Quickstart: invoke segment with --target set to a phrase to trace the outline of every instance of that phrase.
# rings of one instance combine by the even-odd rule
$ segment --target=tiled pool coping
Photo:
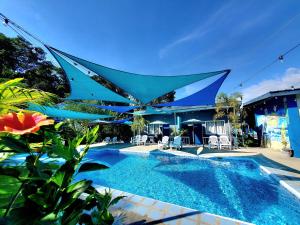
[[[101,186],[97,186],[97,190],[102,193],[106,190],[110,190],[113,197],[122,196],[127,196],[122,199],[115,205],[111,207],[111,211],[116,211],[120,210],[124,212],[133,212],[141,216],[146,216],[151,220],[149,224],[187,225],[197,224],[210,225],[251,225],[253,224],[234,219],[213,214],[199,211],[192,209],[161,201],[137,195]]]
[[[195,224],[215,225],[250,224],[252,223],[249,223],[221,216],[203,212],[164,202],[157,200],[123,192],[118,190],[113,190],[113,194],[116,195],[121,193],[129,197],[122,200],[117,206],[129,211],[134,212],[142,216],[142,212],[153,220],[157,220],[161,222],[160,224]],[[283,170],[269,161],[263,159],[258,156],[247,156],[252,160],[259,165],[260,169],[276,180],[286,189],[300,200],[300,179],[295,180],[290,176],[291,172]],[[203,158],[211,158],[206,156],[196,155],[180,151],[168,150],[164,150],[163,152],[183,157],[196,159]],[[143,154],[147,154],[151,153],[147,150],[120,149],[112,148],[106,148],[100,151],[117,151],[126,153]],[[164,211],[165,208],[170,206],[175,207],[182,213],[174,216],[171,212]],[[164,206],[163,208],[155,207],[149,208],[142,204],[145,198],[147,201],[152,202],[151,206],[158,205]],[[135,202],[130,200],[133,199],[138,199],[141,201]],[[227,157],[226,154],[219,157]],[[105,187],[98,189],[103,191]],[[283,180],[279,177],[286,178]],[[90,147],[98,147],[93,145]],[[238,158],[234,157],[230,156],[230,158]],[[151,214],[145,214],[146,212]]]

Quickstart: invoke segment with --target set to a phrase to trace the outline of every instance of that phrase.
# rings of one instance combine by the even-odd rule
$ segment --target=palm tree
[[[131,126],[131,129],[134,133],[137,132],[140,134],[141,132],[144,128],[147,122],[142,116],[138,115],[136,117],[135,115],[133,122]]]
[[[9,80],[3,83],[0,83],[0,114],[4,114],[9,112],[12,111],[19,112],[17,111],[22,111],[26,107],[29,102],[33,103],[42,104],[53,102],[55,98],[56,98],[54,94],[49,93],[34,89],[23,88],[21,83],[23,79],[24,78],[17,78],[15,79]]]
[[[230,123],[235,132],[236,139],[237,137],[237,130],[241,128],[241,119],[242,113],[240,107],[241,107],[242,99],[242,94],[238,92],[237,92],[230,95],[228,95],[225,93],[221,93],[217,96],[216,103],[216,113],[214,117],[215,119],[220,118],[226,118]]]

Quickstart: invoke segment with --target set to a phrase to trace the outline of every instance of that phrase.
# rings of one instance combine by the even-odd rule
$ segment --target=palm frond
[[[54,102],[55,99],[57,99],[56,95],[50,93],[35,89],[29,89],[21,87],[21,83],[23,79],[24,78],[17,78],[8,81],[4,83],[0,83],[0,114],[2,113],[6,113],[10,111],[17,111],[26,108],[27,104],[30,103],[40,104],[44,104],[48,105]]]

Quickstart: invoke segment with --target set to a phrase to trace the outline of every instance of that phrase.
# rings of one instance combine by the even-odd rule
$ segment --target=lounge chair
[[[219,146],[218,137],[214,135],[213,135],[209,136],[209,138],[208,145],[209,149],[216,147],[218,150]]]
[[[117,143],[117,137],[113,137],[112,140],[113,145],[114,144]]]
[[[148,136],[147,135],[143,135],[141,138],[140,144],[142,144],[146,145],[147,139],[148,141]]]
[[[136,136],[132,138],[132,144],[134,144],[139,145],[141,141],[141,135],[136,135]]]
[[[227,148],[231,149],[231,144],[229,140],[228,136],[223,135],[219,137],[219,148],[222,149],[222,147],[229,147]]]
[[[104,140],[105,143],[107,144],[111,143],[111,141],[110,137],[106,137]]]
[[[167,147],[168,147],[169,143],[169,137],[167,136],[163,136],[162,141],[158,141],[158,147],[159,149],[163,149]]]
[[[182,149],[182,140],[181,136],[175,136],[174,139],[170,144],[170,148],[172,151],[172,148],[178,149],[178,150]]]

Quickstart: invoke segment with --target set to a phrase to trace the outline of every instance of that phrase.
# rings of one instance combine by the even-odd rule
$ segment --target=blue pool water
[[[159,152],[148,155],[134,154],[126,154],[117,152],[99,150],[95,149],[90,151],[85,160],[91,160],[109,165],[110,169],[82,173],[78,175],[78,178],[84,178],[93,180],[95,184],[101,185],[179,205],[199,210],[258,224],[276,224],[293,225],[300,224],[300,201],[286,190],[280,186],[280,184],[261,171],[256,163],[248,159],[190,159]]]

